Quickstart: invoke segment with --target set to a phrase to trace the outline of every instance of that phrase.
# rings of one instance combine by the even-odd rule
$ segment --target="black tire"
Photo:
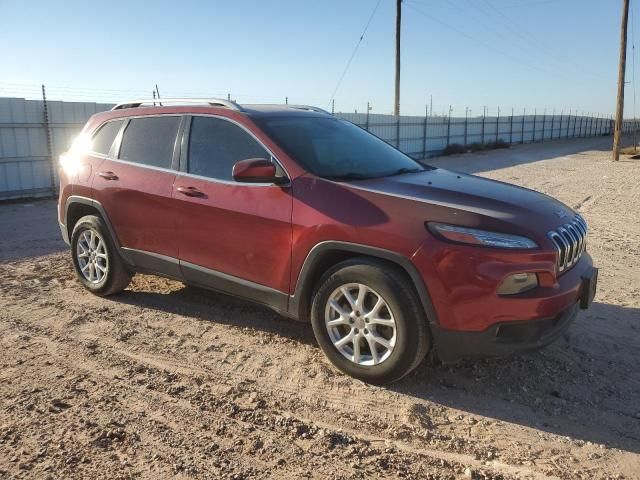
[[[73,263],[77,277],[84,287],[95,295],[102,296],[112,295],[121,292],[129,285],[132,275],[119,254],[104,222],[100,217],[93,215],[88,215],[79,219],[75,225],[71,237],[71,252]],[[104,260],[95,260],[103,262],[100,266],[106,266],[106,273],[98,280],[90,281],[82,271],[81,262],[79,255],[78,243],[82,241],[86,245],[81,238],[85,232],[89,235],[93,232],[104,242]],[[96,266],[93,271],[98,271]]]
[[[372,384],[385,384],[395,382],[408,374],[420,364],[431,347],[431,335],[422,305],[406,273],[401,269],[390,263],[366,257],[359,257],[342,262],[326,272],[314,294],[311,310],[311,320],[315,336],[320,346],[333,365],[346,374]],[[386,358],[377,364],[361,365],[346,357],[334,344],[325,321],[325,311],[331,311],[327,304],[330,299],[342,286],[356,283],[364,285],[373,291],[374,298],[381,297],[387,303],[389,316],[395,320],[395,344]],[[373,359],[370,339],[360,339],[358,348],[370,352],[368,356]],[[340,325],[341,332],[359,332],[353,325]],[[365,315],[354,307],[348,322],[354,321],[351,317],[357,315],[356,322]],[[355,345],[351,341],[351,350],[355,357]],[[361,332],[373,333],[369,324],[369,332],[366,328]]]

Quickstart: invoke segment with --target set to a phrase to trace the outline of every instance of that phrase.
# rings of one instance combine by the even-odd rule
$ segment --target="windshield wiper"
[[[322,177],[332,180],[360,180],[373,178],[359,173],[353,172],[348,172],[340,175],[326,175]]]
[[[426,170],[423,168],[408,168],[404,167],[396,170],[388,174],[384,175],[384,176],[388,177],[389,176],[393,176],[405,174],[410,173],[416,173],[421,172]]]

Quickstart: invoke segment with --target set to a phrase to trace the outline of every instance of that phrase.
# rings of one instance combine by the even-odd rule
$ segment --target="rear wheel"
[[[398,380],[413,370],[422,360],[430,347],[431,339],[424,312],[415,292],[404,272],[392,265],[366,258],[344,261],[325,274],[314,296],[312,308],[312,324],[317,341],[331,362],[340,370],[352,376],[371,383],[388,383]]]
[[[96,295],[105,296],[120,292],[126,288],[130,282],[132,274],[127,268],[117,251],[104,222],[100,217],[93,215],[88,215],[79,219],[74,227],[71,238],[72,257],[77,277],[84,287]]]

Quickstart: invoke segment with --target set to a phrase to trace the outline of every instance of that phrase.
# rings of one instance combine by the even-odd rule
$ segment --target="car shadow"
[[[450,366],[440,364],[424,365],[413,374],[390,388],[397,393],[463,411],[470,415],[480,415],[500,421],[518,424],[552,434],[640,454],[640,377],[637,373],[637,367],[640,363],[640,345],[637,340],[640,329],[640,309],[594,302],[590,310],[582,312],[565,336],[542,350],[505,358],[466,360]]]
[[[634,339],[640,326],[640,309],[595,303],[589,311],[581,313],[567,335],[545,349],[507,358],[466,360],[454,365],[443,365],[428,359],[413,373],[387,389],[402,395],[460,411],[467,416],[480,415],[496,422],[509,422],[548,433],[640,454],[640,422],[637,416],[640,403],[640,380],[637,375],[637,366],[640,359],[640,347]],[[113,298],[119,302],[190,317],[201,321],[218,323],[241,329],[255,329],[318,348],[310,325],[287,319],[270,309],[228,296],[189,286],[185,286],[167,293],[148,291],[126,291]]]
[[[270,308],[231,296],[187,285],[183,285],[177,289],[167,292],[127,290],[116,296],[112,297],[117,302],[189,317],[197,320],[221,324],[242,329],[249,328],[281,336],[308,345],[316,345],[312,330],[308,324],[288,319]]]

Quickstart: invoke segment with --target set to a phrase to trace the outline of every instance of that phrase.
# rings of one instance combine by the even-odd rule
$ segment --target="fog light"
[[[536,273],[516,273],[518,274],[513,274],[505,278],[500,285],[498,289],[498,294],[503,295],[511,295],[525,292],[538,286],[538,279]]]

